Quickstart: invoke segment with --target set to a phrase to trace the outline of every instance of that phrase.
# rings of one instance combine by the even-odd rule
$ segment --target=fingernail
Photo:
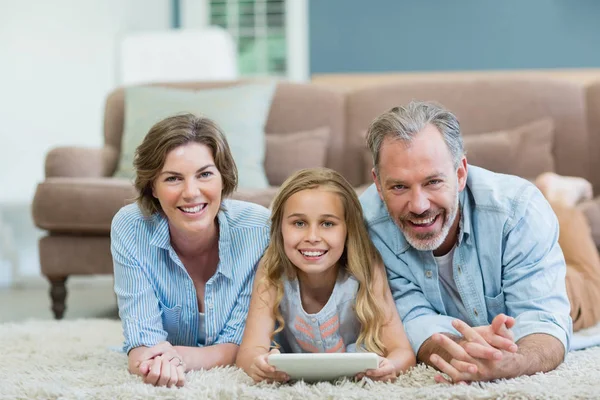
[[[515,344],[514,344],[510,346],[510,351],[513,352],[517,352],[518,348],[519,347]]]

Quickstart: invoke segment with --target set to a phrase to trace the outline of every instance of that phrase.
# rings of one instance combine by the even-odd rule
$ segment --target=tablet
[[[363,372],[369,369],[377,369],[379,362],[379,358],[377,354],[368,352],[362,353],[315,353],[271,354],[268,358],[268,362],[279,370],[287,373],[292,380],[303,380],[309,382],[334,380],[343,377],[352,377],[358,373]]]

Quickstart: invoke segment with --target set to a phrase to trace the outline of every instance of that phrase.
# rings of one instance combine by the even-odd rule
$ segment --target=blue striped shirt
[[[133,348],[141,346],[151,346],[165,340],[173,345],[198,346],[226,343],[240,344],[245,326],[255,269],[268,243],[269,237],[269,211],[264,207],[251,203],[234,200],[224,200],[222,210],[218,212],[219,234],[219,261],[216,273],[206,282],[204,299],[205,309],[205,332],[200,332],[199,311],[195,286],[171,244],[167,219],[160,212],[145,218],[136,203],[124,207],[114,216],[111,228],[111,249],[114,265],[115,287],[125,340],[123,349],[127,353]]]

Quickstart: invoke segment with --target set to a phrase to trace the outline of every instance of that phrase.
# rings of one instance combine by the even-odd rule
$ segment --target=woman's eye
[[[200,175],[201,178],[207,178],[213,175],[213,173],[209,171],[205,171],[204,173],[203,171]]]
[[[168,182],[173,182],[177,180],[178,178],[175,176],[170,176],[166,178],[165,181]]]

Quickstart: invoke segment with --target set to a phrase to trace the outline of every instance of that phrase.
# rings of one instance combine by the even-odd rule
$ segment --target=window
[[[289,30],[291,5],[285,3],[296,3],[295,8],[301,3],[294,0],[209,0],[208,22],[212,25],[217,25],[222,27],[230,33],[237,44],[238,54],[238,68],[241,76],[274,76],[298,78],[298,67],[290,68],[290,62],[297,60],[297,51],[291,51],[290,45],[295,46],[290,41],[295,35]],[[302,29],[306,32],[306,23]],[[296,21],[291,25],[299,25]],[[296,14],[300,14],[297,10]]]

